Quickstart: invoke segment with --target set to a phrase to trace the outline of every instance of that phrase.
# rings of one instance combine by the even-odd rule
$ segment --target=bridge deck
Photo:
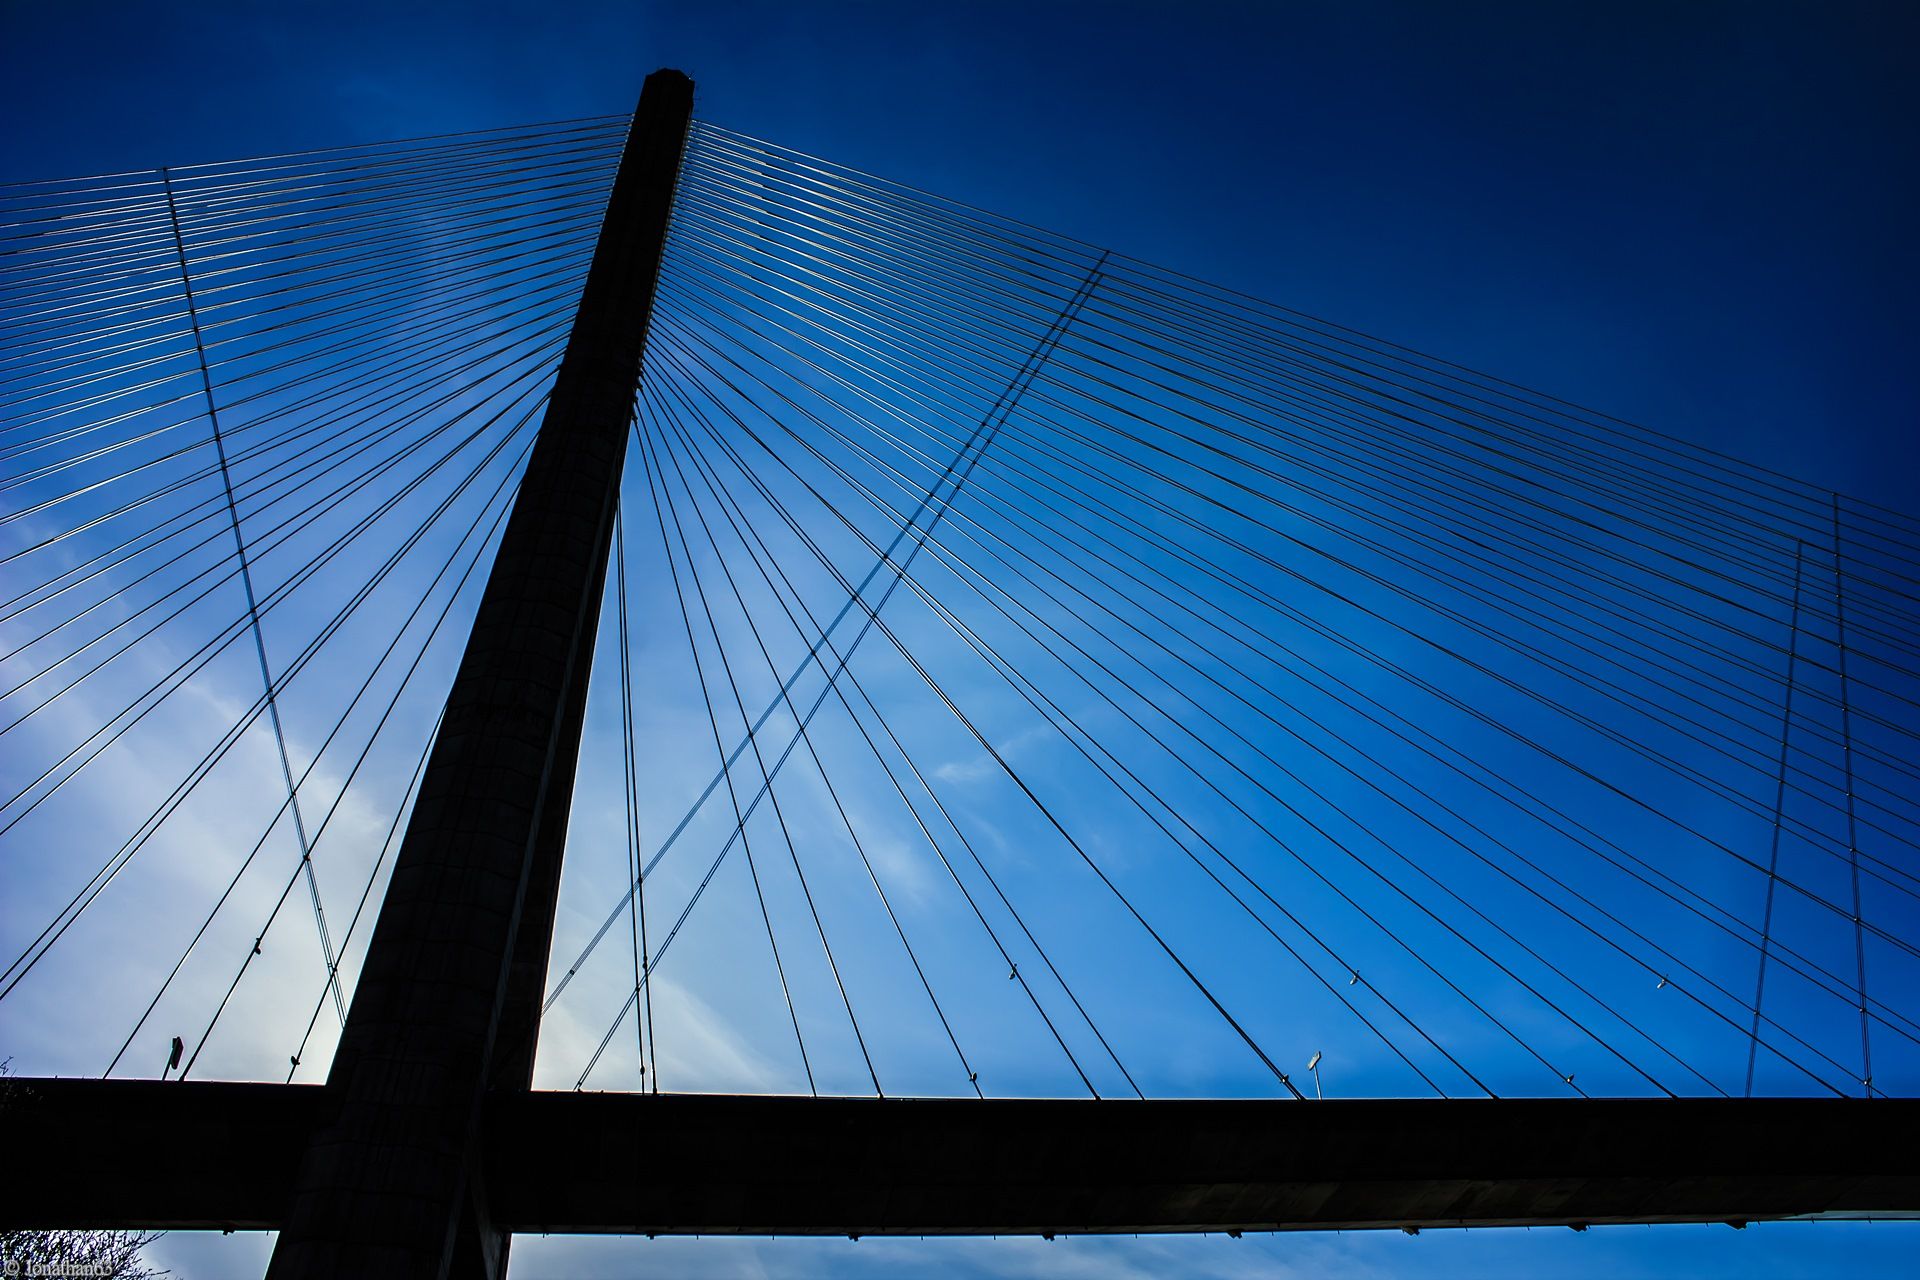
[[[1823,1213],[1909,1215],[1920,1212],[1920,1100],[1817,1099],[1168,1101],[843,1099],[535,1093],[497,1096],[487,1118],[488,1191],[497,1224],[519,1232],[925,1235],[1535,1225],[1755,1220]],[[8,1148],[0,1227],[274,1228],[280,1222],[305,1139],[331,1104],[320,1086],[13,1079],[0,1106]]]

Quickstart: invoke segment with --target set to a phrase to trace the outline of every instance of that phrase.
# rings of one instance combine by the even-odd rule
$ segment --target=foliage
[[[144,1247],[159,1237],[157,1233],[120,1231],[41,1230],[0,1232],[0,1276],[64,1276],[111,1277],[115,1280],[147,1280],[167,1274],[145,1263],[140,1255]]]
[[[169,1273],[146,1265],[140,1253],[162,1233],[107,1230],[0,1230],[0,1277],[57,1276],[111,1277],[115,1280],[151,1280]],[[6,1078],[11,1075],[10,1059],[0,1061],[0,1109],[4,1109]]]

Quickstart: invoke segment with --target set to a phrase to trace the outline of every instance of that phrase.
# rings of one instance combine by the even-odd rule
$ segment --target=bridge
[[[692,83],[656,72],[633,115],[10,188],[5,198],[5,676],[8,1024],[104,1036],[100,1079],[9,1078],[3,1225],[278,1229],[272,1275],[501,1275],[514,1231],[877,1234],[1121,1232],[1713,1221],[1918,1212],[1915,978],[1920,521],[1225,289],[692,119]]]

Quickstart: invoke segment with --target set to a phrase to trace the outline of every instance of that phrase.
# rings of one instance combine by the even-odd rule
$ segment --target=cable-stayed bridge
[[[46,1162],[13,1170],[9,1222],[281,1228],[275,1274],[500,1272],[512,1230],[891,1233],[1188,1230],[1725,1220],[1920,1210],[1915,1119],[1920,521],[1118,254],[689,119],[691,85],[663,72],[631,116],[8,188],[5,253],[5,927],[9,1129]]]

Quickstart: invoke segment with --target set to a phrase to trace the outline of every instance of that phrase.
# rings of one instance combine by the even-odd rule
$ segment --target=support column
[[[451,693],[328,1079],[327,1113],[301,1164],[269,1277],[496,1278],[504,1273],[507,1237],[491,1226],[482,1168],[484,1098],[489,1089],[528,1089],[595,634],[624,456],[663,242],[691,109],[692,81],[665,69],[646,78],[566,351]]]

